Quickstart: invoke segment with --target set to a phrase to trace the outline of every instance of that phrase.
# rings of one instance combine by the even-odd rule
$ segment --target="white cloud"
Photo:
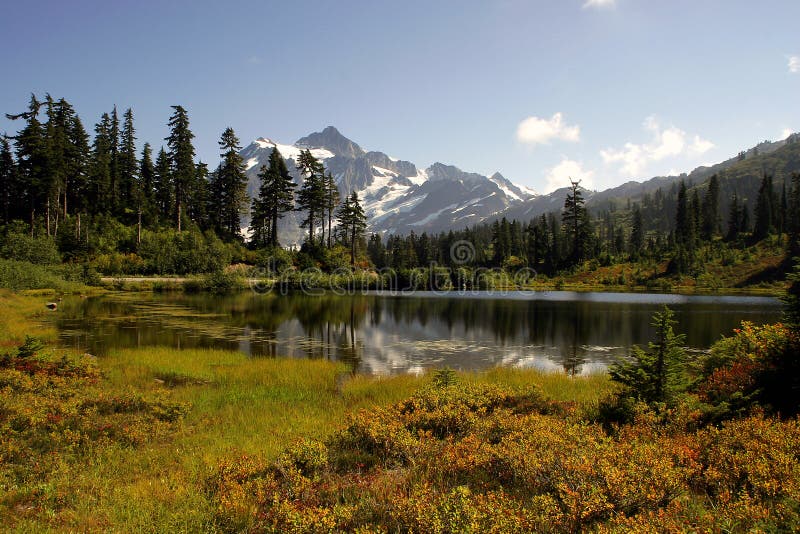
[[[788,59],[788,69],[790,73],[800,73],[800,56],[789,56]]]
[[[792,129],[790,128],[784,128],[781,133],[779,138],[780,140],[784,140],[793,133],[794,133]]]
[[[692,143],[689,148],[690,152],[695,155],[702,154],[712,149],[715,145],[711,141],[705,140],[701,138],[696,134]]]
[[[569,186],[571,180],[581,180],[581,187],[592,189],[594,185],[593,179],[594,175],[594,171],[583,169],[582,163],[566,158],[562,158],[561,162],[548,170],[546,177],[547,182],[545,188],[544,193],[548,193],[560,188]]]
[[[616,6],[616,0],[587,0],[583,5],[583,9],[590,8],[612,8]]]
[[[550,119],[545,119],[533,116],[527,118],[521,121],[517,127],[516,136],[519,142],[532,145],[549,143],[552,139],[556,139],[573,142],[579,141],[580,137],[580,126],[570,126],[564,123],[560,112],[556,112]]]
[[[630,177],[642,177],[649,163],[686,154],[695,156],[706,152],[715,146],[712,142],[695,135],[691,142],[687,142],[687,133],[673,125],[663,129],[654,116],[645,119],[643,127],[653,135],[652,140],[645,144],[636,144],[628,141],[621,149],[611,149],[601,150],[600,154],[605,164],[620,164],[622,172]]]

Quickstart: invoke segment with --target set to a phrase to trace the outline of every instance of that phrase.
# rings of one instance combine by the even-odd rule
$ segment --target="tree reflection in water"
[[[175,347],[210,347],[241,350],[255,357],[287,356],[331,359],[346,362],[354,371],[389,373],[442,365],[473,370],[496,365],[532,365],[573,374],[584,372],[588,363],[602,364],[627,353],[631,344],[645,344],[652,335],[649,317],[664,304],[662,296],[552,293],[521,293],[502,296],[428,295],[329,295],[318,296],[245,293],[226,295],[146,294],[111,295],[86,299],[65,299],[58,314],[53,317],[60,329],[62,341],[100,355],[114,347],[170,346]],[[762,323],[780,319],[780,302],[774,299],[736,297],[721,299],[675,297],[670,304],[679,322],[677,330],[686,334],[689,347],[705,348],[738,325],[744,319]]]

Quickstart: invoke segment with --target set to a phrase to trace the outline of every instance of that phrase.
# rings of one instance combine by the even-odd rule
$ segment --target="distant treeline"
[[[553,274],[591,260],[607,265],[615,262],[670,258],[670,271],[680,275],[703,269],[696,254],[700,248],[717,243],[737,247],[745,247],[773,235],[788,237],[787,253],[790,257],[800,254],[800,173],[794,172],[789,183],[784,182],[777,188],[771,175],[764,174],[755,197],[753,214],[748,207],[747,197],[742,198],[735,192],[723,201],[728,213],[723,213],[719,175],[713,175],[704,183],[691,187],[684,181],[673,185],[666,192],[661,188],[646,194],[637,202],[626,201],[620,208],[612,202],[602,209],[588,210],[579,183],[574,182],[565,199],[562,211],[548,213],[527,221],[501,219],[462,230],[439,233],[435,235],[411,233],[405,236],[390,236],[385,240],[376,234],[370,237],[367,247],[369,258],[376,266],[403,269],[427,266],[433,263],[445,266],[459,265],[504,268],[529,267],[546,274]],[[462,241],[468,242],[475,248],[467,259],[453,256],[453,246]]]

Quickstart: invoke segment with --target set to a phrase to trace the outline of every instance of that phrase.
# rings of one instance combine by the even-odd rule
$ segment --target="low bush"
[[[668,524],[675,532],[700,527],[700,531],[792,530],[799,525],[800,424],[756,416],[715,428],[685,432],[663,426],[645,411],[611,437],[599,425],[583,422],[568,410],[563,412],[536,392],[477,386],[449,380],[435,380],[415,395],[391,407],[357,414],[325,444],[305,441],[291,446],[276,463],[246,456],[222,463],[206,483],[217,526],[226,531],[281,532],[359,531],[368,532],[575,532],[585,530],[655,531]]]

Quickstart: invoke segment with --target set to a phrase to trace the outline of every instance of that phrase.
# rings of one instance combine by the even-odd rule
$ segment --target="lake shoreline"
[[[608,293],[696,295],[723,296],[767,296],[779,298],[786,294],[785,287],[724,287],[712,289],[683,285],[670,286],[662,291],[652,287],[592,284],[555,283],[540,283],[525,287],[481,289],[467,289],[466,293],[483,293],[503,291],[555,292],[560,291],[585,293],[589,292]],[[199,282],[203,279],[198,277],[164,276],[153,277],[143,276],[133,276],[113,277],[105,276],[100,278],[102,288],[106,290],[132,292],[169,291],[216,292],[220,291],[203,287]],[[315,291],[350,291],[354,293],[388,291],[400,294],[412,294],[421,290],[403,290],[347,288],[336,286],[332,288],[330,284],[315,286],[296,287],[295,283],[286,288],[290,291],[301,291],[305,289]],[[238,278],[232,291],[253,289],[258,292],[265,292],[262,288],[278,286],[279,281],[274,279]],[[436,292],[445,294],[450,293],[457,294],[465,291],[454,288]]]

